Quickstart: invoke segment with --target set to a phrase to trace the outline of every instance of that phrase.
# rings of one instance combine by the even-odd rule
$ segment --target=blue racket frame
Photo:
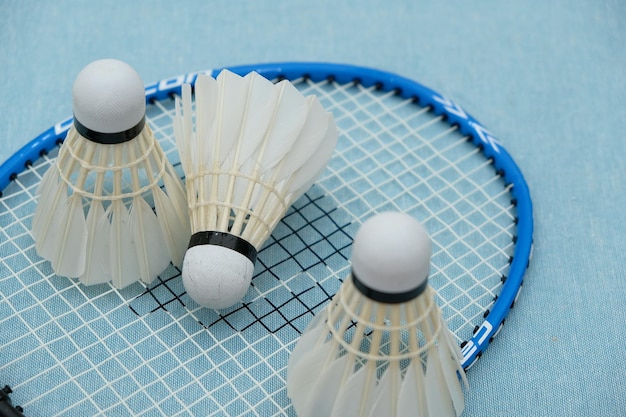
[[[435,113],[447,117],[450,124],[457,125],[461,133],[470,137],[474,144],[479,147],[486,157],[492,160],[495,168],[512,187],[511,191],[517,211],[518,218],[516,242],[509,273],[496,300],[487,313],[483,323],[475,328],[472,338],[462,345],[463,367],[468,370],[482,354],[491,341],[503,326],[506,317],[519,294],[532,252],[533,240],[533,212],[529,189],[521,171],[510,155],[502,146],[496,137],[457,104],[444,96],[410,79],[391,73],[374,69],[342,64],[302,62],[285,62],[227,67],[231,71],[242,76],[254,70],[269,79],[284,78],[291,80],[307,77],[314,81],[329,79],[342,83],[358,82],[365,87],[375,86],[382,91],[393,91],[400,96],[416,100],[421,106],[430,106]],[[42,133],[19,150],[0,166],[0,190],[4,190],[11,180],[34,161],[63,141],[74,119],[68,118]],[[172,77],[146,86],[146,102],[167,98],[174,94],[179,94],[184,83],[194,84],[199,73],[217,76],[222,68]]]

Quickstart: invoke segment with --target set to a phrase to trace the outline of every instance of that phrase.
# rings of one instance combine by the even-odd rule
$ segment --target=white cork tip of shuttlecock
[[[374,216],[364,222],[354,238],[352,250],[352,275],[357,288],[366,295],[378,301],[393,303],[406,301],[415,297],[421,293],[426,286],[430,267],[431,245],[430,237],[424,227],[414,218],[406,214],[398,212],[385,212]]]
[[[113,59],[101,59],[88,64],[78,75],[73,86],[73,109],[75,120],[88,129],[95,132],[108,134],[128,131],[133,129],[144,120],[146,107],[144,83],[138,73],[129,65],[121,61]]]
[[[232,306],[243,298],[250,286],[254,270],[254,265],[252,261],[237,251],[222,246],[205,244],[191,247],[186,252],[183,263],[182,272],[183,284],[189,296],[196,302],[205,307],[215,309],[222,309]]]

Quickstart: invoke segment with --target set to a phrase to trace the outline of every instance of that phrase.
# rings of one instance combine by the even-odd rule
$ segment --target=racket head
[[[431,283],[439,292],[439,303],[462,347],[464,368],[469,369],[501,328],[520,291],[532,250],[533,217],[529,189],[519,168],[495,136],[456,103],[408,78],[375,69],[325,63],[278,63],[227,68],[241,76],[253,70],[271,80],[290,79],[306,94],[317,94],[328,109],[334,112],[340,132],[340,143],[331,163],[316,185],[292,207],[260,252],[253,285],[243,304],[221,312],[209,311],[193,304],[180,284],[180,271],[171,266],[156,282],[147,286],[138,283],[120,291],[107,284],[88,288],[68,278],[55,277],[48,264],[37,257],[29,232],[37,185],[72,123],[71,117],[46,130],[0,166],[0,219],[5,237],[0,277],[0,309],[7,312],[0,325],[15,328],[0,338],[0,346],[11,358],[0,366],[0,377],[25,393],[23,404],[40,407],[53,396],[74,394],[78,409],[133,413],[138,401],[147,401],[151,411],[162,415],[209,410],[209,414],[293,415],[285,394],[284,379],[289,351],[314,314],[324,307],[349,271],[350,242],[360,222],[376,212],[392,209],[410,212],[425,224],[435,243]],[[164,149],[181,176],[171,128],[174,97],[185,82],[193,85],[199,73],[190,73],[146,85],[147,118]],[[72,381],[58,388],[46,390],[34,383],[38,376],[23,372],[38,353],[50,373]],[[487,256],[505,259],[499,267],[482,267],[484,260],[471,261],[482,250],[481,235],[495,226],[495,248]],[[448,141],[438,156],[432,140],[421,135],[432,128]],[[432,196],[451,189],[451,214]],[[453,244],[446,240],[467,237],[460,260],[454,260]],[[476,178],[457,178],[470,160],[482,161],[469,169]],[[117,386],[126,384],[146,393],[141,399]],[[32,344],[30,352],[16,351],[14,339]],[[475,214],[478,233],[461,231]],[[432,125],[417,128],[411,121],[427,115]],[[79,333],[89,334],[86,348],[76,341]],[[63,341],[74,345],[69,354],[58,351]],[[477,199],[466,212],[454,205]],[[102,371],[108,366],[130,375],[130,381],[112,371]],[[458,190],[460,183],[471,186],[467,195]],[[98,349],[112,356],[110,361],[99,358]],[[470,275],[467,284],[450,277]],[[122,358],[132,357],[136,364],[122,365]],[[202,71],[216,77],[221,69]],[[180,392],[195,391],[182,401]],[[119,351],[112,347],[119,336],[121,347]],[[447,220],[458,226],[460,231],[446,226]],[[84,360],[85,370],[72,369]],[[371,174],[366,176],[368,164],[374,163]],[[441,165],[437,168],[419,169],[430,164]],[[201,362],[208,372],[196,371]],[[195,353],[185,356],[182,346]],[[484,197],[497,188],[496,197]],[[67,325],[70,315],[78,324]],[[450,265],[436,264],[444,258]],[[49,340],[44,335],[59,332]],[[174,374],[183,382],[172,382]],[[403,168],[396,173],[394,162]],[[52,414],[63,415],[60,407]],[[492,205],[502,212],[490,212]],[[159,388],[163,399],[156,399]]]

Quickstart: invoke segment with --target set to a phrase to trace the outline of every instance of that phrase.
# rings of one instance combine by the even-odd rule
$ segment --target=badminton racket
[[[84,286],[76,280],[54,275],[49,263],[37,255],[30,231],[37,200],[35,193],[45,171],[51,166],[72,120],[66,119],[42,133],[0,166],[0,384],[12,387],[11,402],[22,406],[26,416],[197,416],[295,416],[286,392],[286,369],[290,352],[307,324],[326,304],[349,273],[351,241],[361,222],[378,212],[394,210],[411,214],[427,228],[434,245],[429,279],[448,325],[462,348],[464,368],[470,369],[500,330],[519,293],[532,251],[533,218],[529,190],[520,170],[497,138],[453,101],[409,79],[374,69],[323,63],[279,63],[228,68],[242,75],[254,70],[271,80],[290,79],[305,95],[316,94],[325,108],[333,113],[339,130],[339,144],[325,172],[310,190],[292,206],[258,254],[253,282],[242,303],[218,312],[197,306],[184,290],[178,269],[171,265],[153,284],[135,283],[121,290],[107,284]],[[183,176],[173,137],[174,96],[179,94],[182,83],[194,83],[198,73],[190,73],[146,86],[147,121],[179,175]],[[204,71],[216,77],[220,70]]]

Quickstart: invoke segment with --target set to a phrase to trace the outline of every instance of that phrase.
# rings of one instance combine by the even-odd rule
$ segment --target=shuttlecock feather
[[[287,374],[288,394],[299,417],[434,417],[458,417],[464,409],[463,383],[467,383],[460,363],[461,352],[446,324],[434,299],[434,290],[427,284],[431,247],[430,239],[422,225],[406,214],[388,212],[374,216],[363,224],[355,237],[352,250],[352,272],[328,306],[314,318],[297,343],[289,360]]]
[[[288,80],[274,84],[254,71],[242,77],[224,69],[216,79],[206,75],[199,75],[195,85],[195,116],[193,108],[191,86],[183,85],[182,98],[176,103],[175,135],[185,175],[192,234],[183,265],[183,282],[190,297],[203,306],[214,308],[225,308],[239,301],[245,294],[251,282],[256,254],[292,203],[306,191],[325,167],[336,145],[337,132],[332,115],[324,110],[315,96],[304,97]]]
[[[127,64],[111,58],[90,63],[77,75],[73,88],[74,123],[70,129],[53,166],[45,173],[38,191],[39,200],[32,225],[32,232],[39,255],[50,261],[56,274],[71,277],[78,277],[83,284],[96,284],[111,281],[118,288],[139,280],[149,283],[172,262],[177,265],[181,264],[190,234],[184,187],[145,120],[145,96],[143,82],[137,73]]]

